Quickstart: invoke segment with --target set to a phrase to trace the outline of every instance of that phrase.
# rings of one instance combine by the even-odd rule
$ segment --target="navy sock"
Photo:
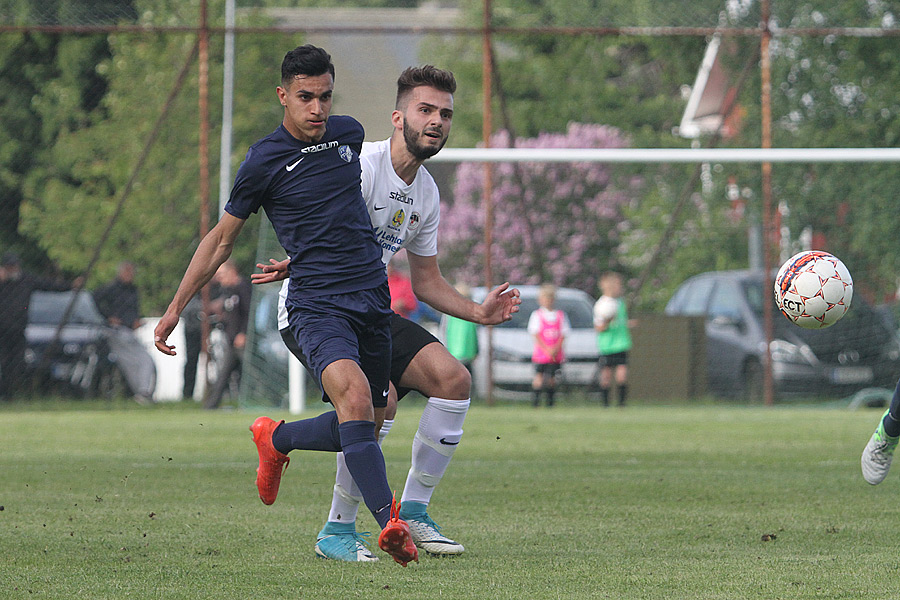
[[[900,436],[900,380],[896,386],[891,402],[888,414],[884,416],[883,423],[885,434],[891,437],[896,437]]]
[[[336,412],[332,410],[313,418],[281,424],[273,433],[272,442],[276,450],[285,454],[295,449],[337,452],[341,451],[340,437]]]
[[[382,530],[389,520],[392,495],[387,479],[383,455],[376,441],[374,423],[370,421],[347,421],[338,425],[346,465],[361,492],[366,505],[372,513]]]
[[[627,384],[620,384],[618,387],[618,402],[620,406],[624,406],[626,402],[628,388]]]

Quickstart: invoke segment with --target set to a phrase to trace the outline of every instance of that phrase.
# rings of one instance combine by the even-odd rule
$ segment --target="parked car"
[[[90,293],[86,291],[78,292],[65,325],[60,329],[59,325],[73,298],[74,291],[57,292],[35,291],[31,296],[28,321],[25,334],[27,343],[26,363],[40,391],[82,396],[121,396],[127,394],[127,385],[109,345],[111,329],[99,312]]]
[[[532,312],[538,308],[537,298],[539,286],[527,285],[516,287],[520,290],[522,303],[519,310],[510,321],[493,327],[493,356],[492,371],[495,394],[502,397],[517,398],[531,397],[521,392],[529,392],[534,374],[531,358],[534,342],[532,336],[527,331],[528,320]],[[594,300],[591,296],[580,290],[562,287],[557,289],[556,308],[565,311],[573,330],[564,343],[566,358],[561,371],[561,386],[587,387],[596,376],[598,353],[592,313]],[[479,354],[473,363],[473,384],[475,393],[483,397],[487,392],[487,328],[479,326],[478,330]],[[486,293],[485,288],[474,288],[472,294],[475,302],[482,302]]]
[[[742,396],[748,399],[760,399],[763,392],[763,361],[767,347],[763,316],[764,301],[771,303],[774,322],[773,339],[769,347],[772,361],[772,374],[777,395],[838,396],[847,395],[868,387],[893,387],[900,373],[900,345],[897,335],[859,294],[854,295],[851,307],[841,321],[826,329],[810,330],[796,326],[781,315],[775,306],[771,283],[775,276],[765,277],[760,271],[737,270],[702,273],[687,280],[679,287],[666,306],[667,315],[705,316],[708,381],[711,392],[721,396]]]

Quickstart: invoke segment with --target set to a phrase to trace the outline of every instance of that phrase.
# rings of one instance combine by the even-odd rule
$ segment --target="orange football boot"
[[[390,512],[390,519],[379,535],[378,544],[380,548],[392,556],[395,561],[404,567],[411,561],[418,562],[418,550],[411,537],[408,524],[399,518],[400,504],[393,496]]]
[[[256,482],[260,498],[265,505],[272,505],[276,500],[282,475],[290,462],[290,458],[276,449],[272,443],[272,437],[274,430],[285,421],[276,422],[270,418],[263,416],[257,418],[249,428],[253,435],[253,440],[257,446],[259,457],[259,463]]]

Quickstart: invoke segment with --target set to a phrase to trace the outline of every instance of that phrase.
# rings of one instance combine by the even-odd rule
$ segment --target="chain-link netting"
[[[697,0],[690,2],[659,0],[556,2],[535,2],[520,0],[474,0],[418,2],[414,0],[377,0],[350,2],[338,0],[241,0],[234,3],[236,28],[259,27],[346,29],[365,26],[371,29],[379,26],[401,28],[415,25],[416,15],[442,15],[444,19],[421,24],[429,28],[465,28],[482,26],[484,5],[489,4],[494,28],[572,27],[577,28],[673,28],[686,29],[723,27],[754,28],[760,25],[764,3],[759,0]],[[117,26],[122,27],[196,28],[200,24],[202,7],[205,3],[207,25],[218,28],[225,27],[226,0],[176,2],[169,0],[59,0],[37,2],[33,0],[3,0],[0,4],[0,24],[9,27],[58,27],[81,28]],[[817,2],[800,0],[770,0],[769,5],[770,25],[778,29],[802,28],[895,28],[896,1]],[[359,10],[368,13],[359,18]]]
[[[168,304],[199,240],[204,220],[215,223],[223,201],[216,192],[221,171],[229,183],[250,144],[279,126],[283,112],[275,94],[284,52],[309,41],[332,53],[336,68],[334,112],[356,115],[373,141],[390,136],[396,77],[407,65],[429,63],[454,71],[458,82],[450,147],[472,147],[481,142],[484,118],[482,2],[380,2],[364,3],[237,2],[234,63],[225,61],[225,2],[208,3],[209,47],[199,45],[200,3],[157,0],[28,2],[7,0],[0,2],[0,202],[5,217],[0,224],[3,359],[0,377],[6,395],[67,395],[202,400],[214,389],[234,336],[224,333],[224,323],[241,301],[211,285],[203,306],[184,316],[172,339],[179,356],[166,357],[152,349],[152,329]],[[768,182],[758,163],[502,164],[494,167],[493,278],[520,284],[552,283],[598,295],[598,274],[611,268],[625,274],[632,310],[657,317],[680,284],[697,273],[760,266],[766,239],[778,261],[804,246],[826,247],[847,262],[860,294],[890,323],[900,261],[894,201],[900,191],[892,163],[777,163]],[[491,2],[492,145],[539,148],[627,148],[760,147],[765,130],[759,1],[530,2],[507,0]],[[895,18],[900,2],[810,2],[778,0],[770,5],[771,138],[773,147],[896,147],[900,136]],[[443,194],[440,265],[447,280],[474,285],[484,284],[484,166],[478,163],[428,165]],[[272,290],[253,288],[240,317],[248,324],[242,382],[233,376],[217,404],[235,403],[241,384],[246,402],[285,405],[287,356],[273,323]],[[833,371],[851,364],[812,367],[824,377],[853,379],[841,391],[882,383],[896,360],[892,337],[883,345],[842,356],[884,355],[876,370]],[[253,216],[232,255],[245,280],[258,261],[280,252]],[[233,74],[233,112],[223,114],[225,72]],[[208,90],[208,132],[200,128],[199,90]],[[232,134],[228,162],[218,164],[223,128]],[[806,359],[798,341],[796,354],[786,353],[788,369]],[[748,357],[733,372],[754,374]],[[197,63],[208,56],[208,81]],[[778,235],[765,239],[764,222]],[[215,190],[201,202],[201,188]],[[208,160],[209,178],[199,181]]]

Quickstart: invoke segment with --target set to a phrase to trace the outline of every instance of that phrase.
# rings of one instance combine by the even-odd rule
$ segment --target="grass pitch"
[[[883,484],[872,488],[860,478],[859,456],[882,412],[795,407],[770,409],[711,406],[634,406],[623,410],[559,406],[551,410],[520,406],[472,407],[466,422],[466,434],[429,510],[447,535],[466,544],[467,553],[451,560],[422,556],[419,564],[402,569],[383,553],[375,564],[343,564],[315,558],[314,540],[326,517],[333,481],[334,455],[295,451],[277,502],[269,508],[259,502],[254,485],[256,454],[247,428],[256,413],[208,412],[180,405],[93,411],[70,403],[71,409],[0,408],[0,597],[10,599],[349,599],[639,599],[885,598],[895,591],[900,560],[899,465]],[[423,404],[412,402],[403,407],[384,448],[392,486],[401,491],[408,466],[410,444]],[[372,515],[362,510],[360,528],[377,531]]]

